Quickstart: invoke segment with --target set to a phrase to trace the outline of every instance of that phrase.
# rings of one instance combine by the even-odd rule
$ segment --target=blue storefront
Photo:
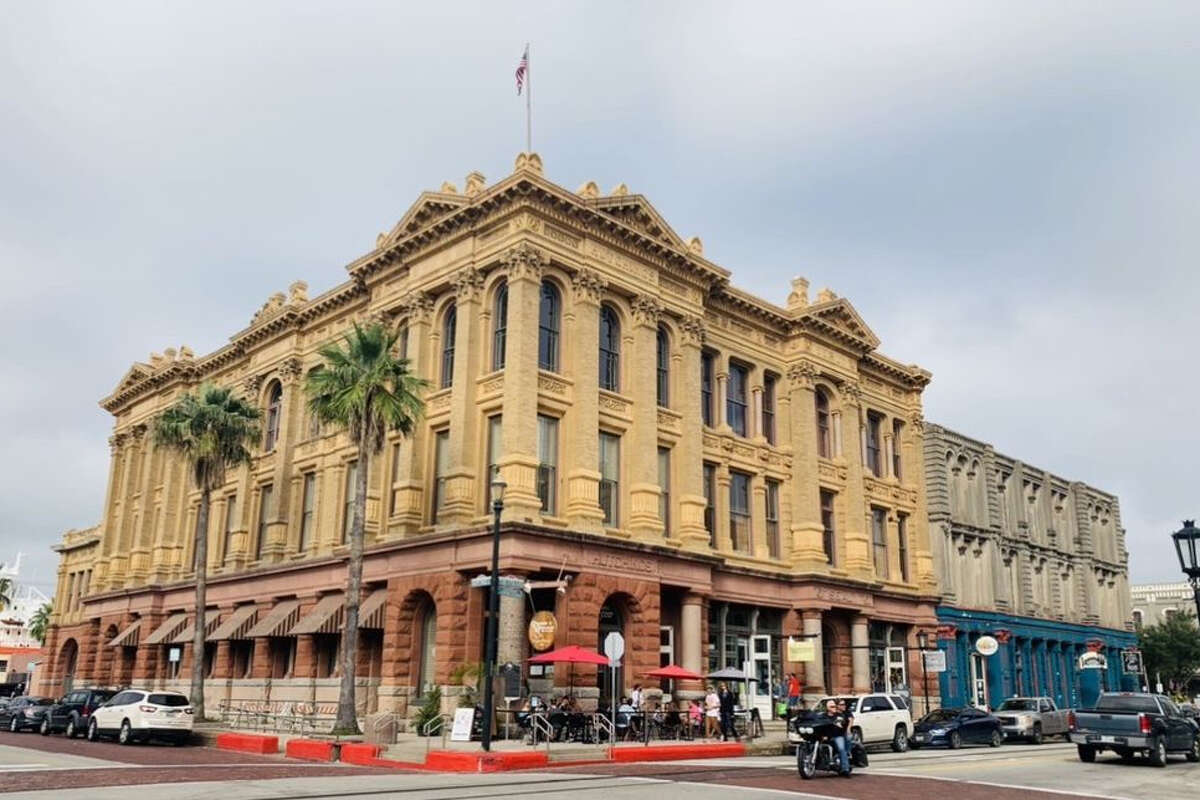
[[[995,613],[938,607],[938,648],[946,652],[946,671],[940,675],[940,691],[942,706],[976,705],[994,708],[1010,696],[1027,695],[1052,697],[1060,707],[1089,707],[1101,690],[1138,689],[1139,677],[1122,673],[1120,651],[1137,643],[1135,634],[1125,631]],[[985,656],[975,644],[984,636],[992,637],[999,646],[994,653]],[[1091,667],[1081,669],[1081,661]]]

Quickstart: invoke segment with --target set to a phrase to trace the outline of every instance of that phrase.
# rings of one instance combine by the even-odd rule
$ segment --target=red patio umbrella
[[[601,654],[576,645],[570,645],[565,647],[550,651],[530,658],[528,663],[535,664],[562,663],[582,663],[609,666],[609,658]]]
[[[645,677],[677,680],[704,680],[702,675],[691,671],[676,665],[669,665],[664,667],[645,673]]]

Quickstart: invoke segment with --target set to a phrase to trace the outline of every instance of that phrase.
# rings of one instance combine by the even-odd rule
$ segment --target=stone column
[[[869,667],[869,639],[868,618],[863,615],[857,615],[853,618],[851,630],[852,660],[853,690],[855,694],[864,694],[871,691]]]
[[[503,519],[517,521],[540,520],[541,502],[537,493],[537,471],[539,463],[537,418],[539,369],[538,362],[538,329],[542,273],[549,260],[544,252],[527,244],[522,244],[505,253],[503,262],[508,272],[507,285],[508,291],[507,334],[501,431],[502,453],[498,461],[503,479],[507,485],[504,498]]]
[[[861,392],[857,384],[845,383],[840,388],[845,421],[845,442],[844,453],[847,464],[847,476],[845,506],[844,567],[849,573],[864,580],[875,580],[870,534],[867,523],[870,513],[865,500],[863,476],[862,428],[860,406]]]
[[[520,665],[524,663],[527,646],[525,615],[526,600],[524,590],[524,578],[519,575],[505,575],[500,578],[497,653],[497,666],[510,662]]]
[[[570,413],[570,444],[566,451],[568,459],[566,513],[571,529],[599,533],[602,527],[603,513],[599,506],[599,457],[598,453],[599,411],[598,401],[599,369],[598,340],[599,310],[605,284],[599,274],[582,268],[575,276],[572,283],[574,326],[574,403]]]
[[[289,479],[295,443],[299,440],[300,426],[304,417],[304,402],[302,384],[302,364],[298,358],[289,358],[280,365],[278,371],[282,392],[280,406],[279,435],[275,443],[273,458],[272,480],[274,509],[268,519],[265,534],[265,540],[261,545],[261,563],[279,562],[287,552],[290,502],[293,486],[298,485],[298,481]]]
[[[730,518],[729,499],[731,480],[728,464],[721,463],[717,466],[716,475],[716,491],[713,499],[714,535],[716,549],[721,552],[729,553],[733,551],[732,534],[730,527]]]
[[[814,702],[828,691],[832,691],[832,687],[826,687],[826,678],[824,671],[822,620],[823,612],[818,609],[811,610],[807,609],[802,612],[803,631],[806,639],[814,644],[814,660],[805,664],[805,685],[803,691],[806,702]]]
[[[425,520],[424,498],[425,457],[427,453],[429,438],[425,424],[417,424],[410,438],[402,440],[398,468],[393,478],[393,490],[396,494],[395,506],[389,508],[390,518],[386,538],[398,538],[416,533]],[[425,293],[415,292],[407,296],[402,305],[407,317],[408,354],[410,373],[431,381],[435,377],[434,360],[431,350],[431,332],[433,300]]]
[[[688,550],[703,552],[710,550],[708,534],[704,526],[704,514],[706,506],[703,484],[703,427],[700,399],[701,350],[704,337],[703,320],[698,317],[688,317],[680,322],[680,346],[681,358],[678,364],[676,382],[677,394],[673,399],[673,405],[681,414],[681,437],[672,454],[673,466],[677,482],[678,504],[680,520],[676,527],[681,545]]]
[[[479,322],[483,277],[474,267],[465,267],[454,276],[456,300],[455,352],[450,410],[448,468],[445,484],[446,497],[437,517],[440,525],[463,525],[482,512],[476,501],[476,485],[478,411],[475,405],[475,380],[480,373],[479,365],[483,352]]]
[[[703,627],[703,596],[693,592],[688,592],[682,597],[681,606],[679,641],[680,664],[684,669],[704,674]]]
[[[727,418],[726,396],[728,377],[728,369],[726,360],[722,358],[720,362],[714,364],[716,384],[713,401],[716,407],[714,416],[715,428],[724,433],[731,433]]]
[[[769,549],[766,532],[766,516],[765,512],[766,496],[766,490],[765,479],[761,473],[755,473],[751,479],[751,543],[748,552],[758,559],[769,559]]]
[[[818,373],[816,366],[808,361],[803,361],[789,367],[787,375],[790,401],[788,405],[791,442],[793,453],[790,487],[791,499],[790,553],[792,567],[804,571],[824,570],[827,566],[820,513],[819,485],[816,478],[819,473],[815,426],[815,396],[814,381]]]
[[[926,491],[924,476],[924,420],[919,410],[912,412],[907,424],[902,429],[901,453],[904,484],[912,486],[916,492],[916,506],[909,522],[910,547],[914,580],[924,594],[934,595],[938,593],[938,580],[934,567],[930,527],[928,523]],[[1012,598],[1011,611],[1016,611],[1016,599]]]
[[[631,510],[628,528],[637,538],[661,539],[666,528],[659,516],[659,500],[661,492],[657,472],[657,421],[656,366],[657,332],[661,309],[656,299],[643,294],[633,301],[633,358],[626,357],[626,372],[629,383],[627,394],[633,397],[632,425],[627,436],[628,443],[624,460],[625,471],[630,483]]]

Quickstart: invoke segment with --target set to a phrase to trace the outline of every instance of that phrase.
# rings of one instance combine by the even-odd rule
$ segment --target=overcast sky
[[[0,562],[26,552],[24,574],[48,589],[57,563],[49,548],[65,529],[97,523],[104,499],[111,420],[97,405],[134,361],[180,343],[206,354],[244,326],[269,294],[302,277],[316,294],[345,278],[343,267],[395,223],[418,193],[478,169],[492,182],[507,174],[524,142],[524,102],[515,96],[513,73],[525,40],[532,41],[534,141],[550,179],[572,189],[588,180],[645,194],[683,237],[701,236],[707,256],[733,272],[735,283],[782,305],[794,274],[847,296],[882,339],[884,353],[932,370],[925,415],[1023,460],[1119,494],[1135,581],[1178,579],[1167,537],[1183,517],[1200,516],[1197,352],[1200,237],[1200,3],[750,3],[423,3],[412,12],[395,3],[207,2],[12,3],[0,32],[0,338],[7,388],[0,396]]]

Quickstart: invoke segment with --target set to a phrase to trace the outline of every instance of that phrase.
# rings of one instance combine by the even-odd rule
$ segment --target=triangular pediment
[[[687,244],[671,227],[657,210],[641,195],[619,195],[597,198],[588,202],[596,209],[645,235],[685,251],[689,249]]]
[[[454,193],[424,191],[388,233],[379,236],[376,247],[382,247],[420,229],[459,208],[468,204],[470,198]]]
[[[136,385],[150,375],[152,371],[150,365],[137,362],[124,375],[113,390],[112,395],[116,395]]]
[[[880,345],[880,339],[869,327],[847,299],[836,298],[809,306],[800,313],[798,319],[802,322],[810,322],[843,339],[857,344],[867,350],[874,350]]]

